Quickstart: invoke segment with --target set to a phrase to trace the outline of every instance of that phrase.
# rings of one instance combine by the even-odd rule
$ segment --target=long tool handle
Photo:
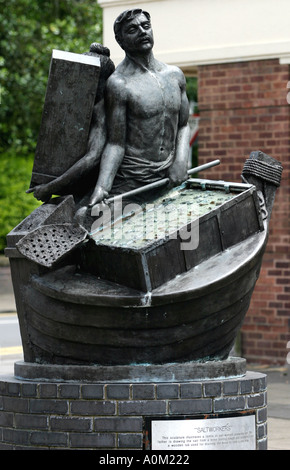
[[[220,160],[214,160],[214,161],[198,166],[187,171],[188,175],[191,175],[210,168],[214,166],[216,166],[220,164]]]
[[[115,202],[123,198],[134,195],[163,186],[169,182],[169,178],[165,178],[160,180],[129,191],[122,194],[110,197],[110,198],[105,200],[106,204],[107,203]],[[196,167],[191,169],[187,172],[189,176],[195,173],[208,169],[212,167],[220,164],[220,160],[215,160],[213,161]],[[92,209],[95,207],[94,205]],[[95,204],[98,205],[99,203]]]
[[[129,191],[121,194],[119,195],[113,196],[105,200],[106,203],[116,202],[118,200],[128,196],[132,196],[143,192],[157,188],[164,185],[169,182],[169,178],[165,178],[160,180]]]

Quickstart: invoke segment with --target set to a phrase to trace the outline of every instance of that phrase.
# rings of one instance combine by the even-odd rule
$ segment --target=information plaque
[[[151,424],[151,449],[154,450],[242,450],[256,450],[255,414],[243,416],[207,419],[157,420],[152,419]]]

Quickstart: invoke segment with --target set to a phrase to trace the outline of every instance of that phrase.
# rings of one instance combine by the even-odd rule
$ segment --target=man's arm
[[[181,183],[187,179],[187,171],[189,151],[190,130],[188,122],[189,112],[189,105],[187,96],[186,91],[186,83],[185,78],[182,72],[180,71],[181,104],[179,116],[178,130],[177,134],[176,143],[175,159],[172,165],[169,173],[169,177],[173,185],[177,185]]]
[[[115,176],[124,157],[125,151],[126,129],[126,92],[124,80],[116,75],[112,74],[107,83],[106,96],[106,105],[107,131],[108,133],[107,142],[102,155],[98,180],[88,206],[92,206],[107,197],[112,187]]]

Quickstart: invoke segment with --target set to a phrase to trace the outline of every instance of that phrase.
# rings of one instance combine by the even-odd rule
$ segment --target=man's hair
[[[147,12],[141,9],[130,9],[132,10],[127,10],[120,14],[117,18],[114,23],[114,29],[115,37],[118,43],[121,45],[122,39],[122,35],[121,33],[124,23],[129,21],[138,15],[143,14],[144,14],[150,22],[151,19],[150,14]]]

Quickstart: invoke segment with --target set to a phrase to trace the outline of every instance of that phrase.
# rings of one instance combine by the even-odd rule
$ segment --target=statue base
[[[116,365],[112,366],[92,365],[94,366],[76,365],[66,365],[44,364],[21,362],[15,363],[14,370],[16,378],[30,380],[40,380],[67,381],[76,380],[84,382],[103,383],[129,382],[133,383],[156,382],[183,382],[201,380],[207,380],[219,378],[231,378],[244,376],[246,372],[246,359],[237,357],[231,357],[226,360],[220,361],[173,363],[169,363],[160,365],[148,364]]]
[[[246,361],[238,357],[215,363],[215,378],[212,363],[195,364],[200,377],[193,378],[193,366],[186,377],[186,364],[179,364],[180,371],[170,380],[168,365],[158,367],[158,375],[148,381],[150,375],[136,376],[126,380],[116,368],[115,380],[111,376],[107,381],[103,375],[74,379],[68,372],[68,366],[63,367],[62,375],[54,376],[58,367],[43,366],[34,364],[15,363],[15,377],[0,377],[0,450],[74,449],[103,450],[177,451],[183,455],[188,450],[231,450],[238,449],[267,450],[267,434],[266,375],[256,372],[243,371]],[[236,375],[229,375],[230,363],[235,364]]]

